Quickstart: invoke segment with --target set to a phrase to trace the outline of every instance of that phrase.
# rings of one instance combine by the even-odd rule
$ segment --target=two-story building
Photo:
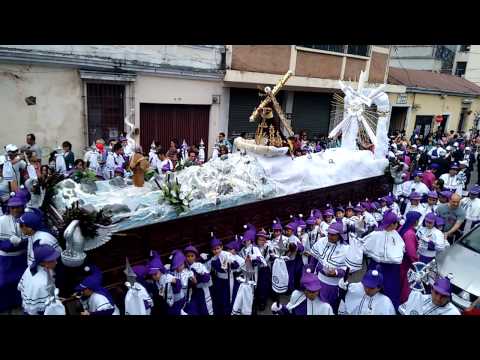
[[[228,131],[231,138],[243,132],[253,135],[257,124],[249,122],[249,116],[260,101],[258,85],[273,85],[289,70],[294,73],[277,97],[295,132],[305,129],[311,138],[327,135],[333,124],[331,120],[331,112],[332,94],[341,91],[337,80],[351,81],[354,88],[362,70],[368,72],[368,84],[384,84],[388,78],[390,46],[360,45],[227,45],[226,54],[226,70],[224,85],[229,91]],[[386,91],[390,93],[403,93],[406,87],[399,85],[387,85]]]

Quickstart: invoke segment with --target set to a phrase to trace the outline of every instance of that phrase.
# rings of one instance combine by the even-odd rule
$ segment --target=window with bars
[[[369,56],[370,45],[298,45],[298,46],[321,50],[346,54],[362,56]]]
[[[462,52],[466,52],[470,51],[470,45],[460,45],[460,47],[459,51]]]
[[[125,102],[124,104],[125,92],[125,85],[102,83],[87,83],[87,99],[88,133],[88,140],[91,145],[96,139],[103,138],[106,142],[113,138],[117,138],[124,130]]]
[[[455,75],[459,77],[461,77],[465,74],[466,70],[467,62],[457,62],[455,71]]]

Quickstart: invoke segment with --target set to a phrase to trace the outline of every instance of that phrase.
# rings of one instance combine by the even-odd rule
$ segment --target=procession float
[[[254,139],[235,138],[234,142],[235,152],[209,160],[200,166],[181,167],[175,172],[153,176],[141,186],[135,186],[130,179],[116,178],[104,181],[89,181],[77,183],[70,179],[61,181],[52,189],[46,209],[53,226],[63,235],[64,247],[62,261],[72,280],[63,285],[63,291],[69,291],[75,285],[77,269],[89,261],[97,264],[104,272],[105,283],[112,286],[124,283],[123,269],[125,256],[134,264],[146,259],[151,249],[167,256],[174,250],[192,244],[206,251],[212,231],[219,238],[227,239],[242,231],[246,222],[268,229],[276,216],[285,221],[292,214],[305,213],[313,208],[324,208],[326,204],[338,204],[381,196],[390,191],[389,182],[384,174],[387,166],[388,138],[387,134],[390,106],[383,87],[366,87],[366,74],[362,72],[356,89],[339,81],[344,97],[335,93],[333,107],[333,128],[328,136],[332,138],[341,137],[341,146],[319,152],[308,152],[302,156],[293,156],[292,129],[275,96],[293,74],[288,71],[273,88],[265,87],[264,98],[249,118],[251,122],[259,122]],[[127,116],[125,121],[130,130],[128,137],[129,147],[134,148],[133,125]],[[275,112],[277,121],[273,121]]]

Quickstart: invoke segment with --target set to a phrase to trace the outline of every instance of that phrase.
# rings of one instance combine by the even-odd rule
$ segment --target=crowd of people
[[[148,261],[125,269],[126,294],[121,303],[116,303],[108,290],[103,287],[101,270],[94,264],[86,265],[84,278],[75,289],[83,307],[82,315],[248,315],[269,312],[280,315],[387,315],[402,314],[418,300],[418,292],[412,291],[407,275],[412,263],[419,261],[429,263],[448,247],[463,233],[480,223],[480,186],[474,185],[466,192],[476,159],[478,137],[450,134],[432,142],[431,136],[424,139],[417,133],[408,141],[402,133],[392,137],[389,151],[390,171],[394,183],[393,192],[380,198],[345,204],[326,204],[322,209],[311,209],[307,216],[293,213],[286,225],[276,217],[268,229],[257,229],[253,224],[246,224],[244,232],[224,243],[212,234],[209,253],[202,253],[192,245],[173,251],[166,261],[153,250]],[[91,171],[95,178],[109,179],[115,176],[124,176],[135,153],[141,153],[141,148],[130,149],[125,137],[109,144],[110,151],[106,151],[104,142],[98,141],[84,159],[75,159],[70,142],[63,142],[63,151],[52,155],[51,164],[44,169],[34,135],[30,133],[21,156],[16,145],[6,145],[6,155],[2,162],[2,208],[4,215],[0,217],[0,312],[21,306],[25,315],[48,314],[53,288],[62,280],[61,243],[47,224],[36,189],[30,182],[35,178],[40,185],[56,173],[82,179],[81,172]],[[175,139],[167,151],[157,143],[152,144],[148,164],[156,173],[173,171],[179,166],[200,165],[205,159],[198,159],[201,148],[181,146]],[[439,277],[422,295],[422,315],[458,315],[461,311],[451,302],[452,286],[449,279]],[[215,156],[223,157],[236,149],[220,133]],[[360,282],[352,282],[352,274],[364,272]],[[305,148],[309,141],[301,135]]]

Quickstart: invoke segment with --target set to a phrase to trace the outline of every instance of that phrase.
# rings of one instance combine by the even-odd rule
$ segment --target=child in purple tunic
[[[286,265],[289,276],[288,293],[290,293],[294,290],[300,288],[300,280],[302,275],[303,269],[303,264],[302,255],[304,248],[300,240],[294,234],[294,232],[297,227],[295,222],[291,222],[285,226],[286,237],[289,239],[287,244],[288,248],[286,255],[289,258],[286,261]]]
[[[167,284],[167,288],[171,287],[172,293],[167,294],[166,298],[168,306],[167,315],[181,315],[184,308],[187,302],[189,289],[191,286],[196,284],[196,280],[194,277],[193,272],[186,268],[186,259],[184,254],[179,250],[174,251],[170,269],[170,273],[176,280]]]
[[[265,260],[264,263],[261,259],[257,259],[252,261],[252,265],[258,269],[257,283],[255,290],[255,303],[257,306],[259,311],[264,311],[269,297],[271,293],[272,285],[271,281],[272,277],[271,270]],[[266,246],[267,234],[263,229],[256,234],[257,238],[257,246],[264,260],[268,255],[268,247]]]
[[[186,258],[188,269],[192,271],[196,280],[192,285],[189,291],[189,300],[184,310],[184,311],[190,315],[213,315],[213,310],[212,301],[209,289],[211,285],[211,275],[203,264],[196,261],[199,257],[199,252],[195,247],[190,245],[185,248],[184,251]]]

